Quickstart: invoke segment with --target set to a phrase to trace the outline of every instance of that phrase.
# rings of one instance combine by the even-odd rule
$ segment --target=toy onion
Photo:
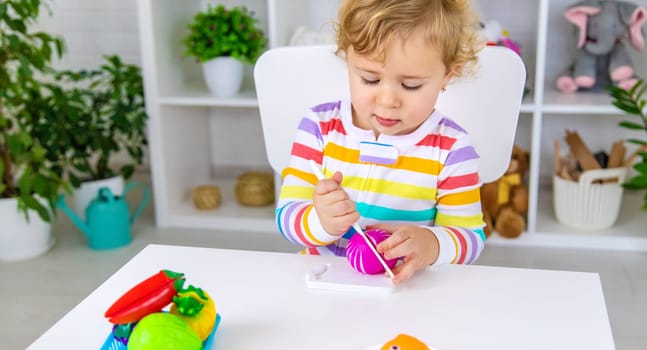
[[[346,256],[352,268],[361,273],[368,274],[376,274],[384,272],[385,270],[378,259],[372,251],[363,237],[359,234],[354,234],[350,239],[346,248]],[[373,246],[376,247],[379,243],[388,238],[390,234],[386,231],[378,229],[372,229],[365,232],[368,238],[373,242]],[[397,258],[389,260],[385,259],[383,255],[381,255],[389,268],[393,268],[397,262]]]

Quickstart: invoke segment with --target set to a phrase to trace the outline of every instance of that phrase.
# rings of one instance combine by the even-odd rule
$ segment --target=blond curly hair
[[[477,63],[477,52],[483,47],[484,43],[477,34],[479,20],[468,0],[344,0],[340,7],[336,27],[337,53],[345,53],[352,46],[353,50],[361,55],[373,55],[383,61],[386,55],[385,50],[390,40],[397,34],[406,39],[412,32],[422,29],[426,42],[442,49],[442,59],[447,70],[453,70],[454,77],[460,77]]]

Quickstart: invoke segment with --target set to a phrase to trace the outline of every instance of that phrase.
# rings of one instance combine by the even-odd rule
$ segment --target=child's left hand
[[[403,263],[396,266],[393,270],[395,276],[393,283],[398,284],[412,277],[416,271],[426,268],[437,260],[439,253],[439,244],[435,235],[427,229],[422,227],[411,225],[397,226],[382,224],[368,226],[367,229],[376,228],[391,232],[391,236],[376,246],[378,252],[383,253],[386,259],[390,259],[403,257]]]

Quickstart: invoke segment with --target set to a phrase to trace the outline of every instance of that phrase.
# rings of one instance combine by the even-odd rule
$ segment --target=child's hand
[[[336,172],[331,178],[320,180],[315,186],[313,198],[314,206],[323,227],[329,234],[339,236],[347,232],[352,224],[359,220],[359,214],[356,209],[355,204],[349,197],[346,191],[340,186],[343,178],[341,172]]]
[[[410,225],[398,226],[381,224],[375,225],[366,228],[377,228],[391,232],[391,236],[376,246],[378,252],[383,253],[386,259],[390,259],[403,257],[403,263],[396,266],[393,270],[395,277],[393,283],[398,284],[412,277],[416,271],[427,267],[436,261],[439,255],[439,244],[435,235],[427,229],[422,227]]]

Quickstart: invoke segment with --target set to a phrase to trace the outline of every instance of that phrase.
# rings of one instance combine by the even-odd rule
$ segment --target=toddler
[[[393,283],[397,284],[410,278],[415,272],[428,266],[448,263],[469,264],[476,260],[483,248],[485,239],[480,201],[479,158],[465,130],[435,108],[437,98],[449,85],[451,79],[460,76],[476,62],[476,53],[483,45],[477,38],[478,21],[468,0],[344,0],[340,7],[337,28],[337,54],[347,62],[351,99],[326,102],[311,108],[300,122],[292,148],[289,164],[285,169],[276,214],[278,229],[289,241],[306,247],[305,253],[344,255],[347,241],[355,233],[350,226],[357,221],[361,227],[384,229],[392,234],[376,247],[387,259],[402,258],[395,268]],[[318,181],[309,166],[310,158],[319,164],[327,178]]]

